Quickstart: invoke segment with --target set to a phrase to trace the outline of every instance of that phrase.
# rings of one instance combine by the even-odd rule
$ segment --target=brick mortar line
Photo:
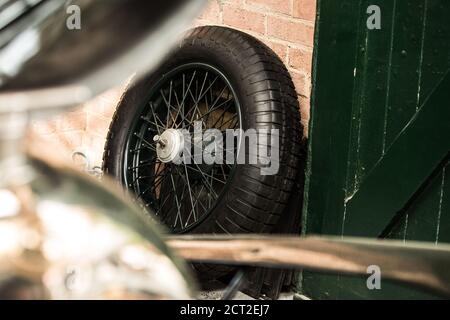
[[[277,44],[285,45],[290,48],[297,49],[306,49],[304,50],[310,53],[313,53],[313,44],[309,45],[303,43],[297,42],[293,42],[281,39],[277,37],[252,31],[247,29],[241,28],[231,25],[207,19],[198,19],[195,21],[201,25],[220,26],[224,26],[228,27],[245,32],[253,36],[258,39],[267,40],[273,42]]]
[[[234,3],[228,2],[226,4],[233,8],[242,9],[255,13],[259,13],[265,16],[269,17],[274,17],[278,18],[292,22],[299,22],[305,25],[314,27],[315,23],[315,21],[305,19],[301,18],[295,17],[292,15],[282,13],[275,11],[268,11],[271,9],[265,9],[256,5],[251,5],[244,2],[243,5],[237,6]],[[222,3],[220,6],[220,11],[223,12],[223,4],[225,4],[226,3]]]
[[[254,9],[259,11],[260,10],[265,12],[270,11],[274,13],[281,14],[279,15],[289,16],[293,17],[293,0],[290,0],[289,7],[289,13],[286,13],[275,10],[277,9],[270,8],[270,6],[266,4],[260,3],[255,3],[251,4],[247,3],[247,0],[243,1],[243,7],[248,10],[251,8],[255,8]]]

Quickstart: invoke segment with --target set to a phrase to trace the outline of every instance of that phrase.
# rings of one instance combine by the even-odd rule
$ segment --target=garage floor
[[[199,295],[199,299],[202,300],[221,300],[226,290],[226,289],[222,283],[218,283],[217,286],[210,284],[208,290],[201,291]],[[256,300],[243,292],[238,292],[234,298],[232,299],[235,300]],[[294,293],[292,292],[284,292],[286,293],[281,293],[279,299],[277,300],[293,300],[294,298]]]
[[[224,290],[217,290],[215,291],[204,291],[200,293],[200,295],[199,299],[202,300],[219,300],[223,297]],[[241,292],[239,292],[233,300],[256,300],[251,297]],[[278,300],[293,300],[294,296],[294,293],[282,293],[279,298]]]

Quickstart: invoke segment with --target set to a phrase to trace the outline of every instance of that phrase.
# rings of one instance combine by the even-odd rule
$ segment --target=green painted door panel
[[[303,216],[303,234],[344,235],[438,242],[450,242],[450,54],[450,0],[319,0],[315,43],[311,121]],[[299,292],[314,298],[430,298],[431,296],[403,288],[393,284],[383,283],[382,290],[367,290],[366,279],[341,276],[327,276],[303,271],[299,281]],[[366,23],[368,18],[367,9],[370,5],[378,5],[381,10],[381,30],[369,30]]]
[[[344,201],[345,214],[342,230],[342,235],[376,237],[382,235],[384,231],[391,223],[397,214],[401,212],[413,198],[416,191],[421,194],[420,187],[425,184],[437,167],[442,168],[441,163],[450,149],[450,139],[443,139],[450,131],[450,118],[442,116],[449,111],[449,106],[444,101],[450,101],[450,77],[448,74],[436,88],[424,105],[420,107],[398,135],[376,164],[371,168],[369,173],[359,183],[358,190]]]

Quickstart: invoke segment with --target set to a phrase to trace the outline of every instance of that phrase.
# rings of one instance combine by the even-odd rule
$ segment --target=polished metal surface
[[[166,239],[170,247],[183,258],[193,262],[203,262],[244,266],[253,266],[312,270],[334,274],[343,274],[368,276],[368,268],[372,266],[379,268],[381,278],[394,281],[448,298],[450,297],[450,245],[436,245],[428,243],[412,242],[406,244],[402,241],[384,240],[374,240],[361,238],[317,237],[303,237],[248,235],[221,235],[215,236],[192,235],[188,236],[171,236]]]
[[[28,99],[29,94],[43,94],[49,89],[65,92],[75,88],[77,94],[69,95],[64,105],[76,104],[125,81],[133,74],[141,75],[147,73],[161,61],[182,32],[186,29],[205,3],[205,0],[170,0],[164,1],[118,0],[101,1],[89,0],[75,0],[66,2],[59,0],[46,0],[42,5],[10,27],[0,31],[0,109],[12,108],[33,109],[37,108],[33,103],[39,103],[39,109],[44,106],[36,99]],[[69,30],[67,20],[70,16],[70,6],[77,6],[81,15],[80,29]],[[47,108],[59,106],[62,101],[46,98]],[[9,103],[14,96],[14,105]],[[19,99],[16,92],[20,92]]]
[[[37,6],[45,0],[2,0],[0,3],[0,30],[5,28],[12,23],[24,15],[28,13]]]
[[[179,33],[185,29],[206,1],[200,0],[168,0],[164,2],[129,0],[96,1],[92,0],[46,0],[28,12],[18,12],[5,18],[0,29],[0,203],[0,299],[190,299],[195,289],[186,264],[171,253],[160,236],[159,228],[106,179],[101,182],[55,161],[58,157],[43,146],[32,145],[28,154],[24,153],[24,138],[27,125],[32,118],[53,113],[84,102],[104,90],[121,83],[134,74],[136,79],[156,67],[175,41]],[[81,20],[80,28],[71,30],[66,24],[74,5],[80,10]]]
[[[189,299],[193,297],[195,288],[185,263],[174,256],[164,243],[155,224],[128,200],[123,195],[121,191],[115,189],[112,182],[106,181],[100,182],[76,170],[56,162],[51,163],[31,154],[29,160],[34,172],[34,178],[29,185],[0,190],[2,209],[0,213],[0,293],[0,299]]]
[[[181,130],[173,129],[172,128],[164,131],[161,136],[157,135],[153,139],[156,145],[156,150],[158,158],[162,163],[168,163],[181,158],[181,155],[184,148],[184,136]]]

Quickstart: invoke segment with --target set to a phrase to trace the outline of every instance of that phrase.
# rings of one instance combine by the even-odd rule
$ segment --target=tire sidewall
[[[124,179],[124,170],[123,166],[129,133],[132,129],[135,117],[140,116],[143,107],[148,101],[149,94],[154,86],[173,69],[189,63],[204,63],[214,67],[222,73],[230,83],[238,99],[241,117],[241,125],[243,130],[252,129],[268,128],[266,124],[261,124],[257,119],[258,104],[251,93],[257,92],[260,88],[252,82],[244,71],[249,58],[241,53],[250,47],[246,41],[241,42],[229,37],[222,37],[218,42],[212,37],[196,37],[195,32],[182,41],[175,53],[160,67],[158,71],[139,81],[126,91],[119,104],[115,120],[109,130],[115,135],[108,138],[104,166],[105,173],[113,176],[123,183]],[[221,227],[226,222],[234,229],[233,218],[240,214],[230,208],[230,204],[238,200],[237,193],[249,182],[242,177],[256,174],[255,165],[237,165],[220,199],[210,211],[209,215],[203,218],[201,223],[197,224],[188,231],[192,233],[219,233],[228,232]],[[258,233],[271,231],[268,226],[255,224],[243,231]],[[258,176],[259,181],[268,185],[280,180]],[[282,130],[280,134],[287,135],[287,133],[291,129],[271,123],[270,127]],[[234,35],[241,34],[233,29]],[[236,232],[242,232],[241,228]]]

